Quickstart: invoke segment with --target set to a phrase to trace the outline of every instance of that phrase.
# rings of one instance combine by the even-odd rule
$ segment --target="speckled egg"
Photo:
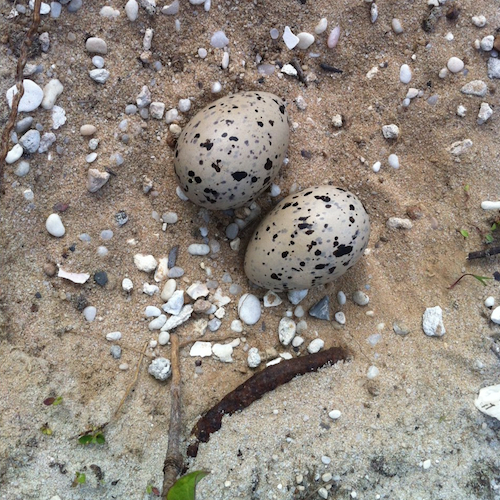
[[[221,98],[204,108],[194,116],[183,130],[177,142],[174,158],[174,166],[179,185],[187,197],[194,203],[208,209],[224,210],[243,206],[251,202],[270,185],[272,180],[277,174],[284,160],[289,140],[288,117],[284,101],[271,93],[263,92],[243,92]]]
[[[345,189],[325,185],[306,189],[300,193],[291,195],[282,200],[262,221],[251,238],[246,253],[244,266],[246,275],[253,283],[274,291],[309,289],[314,286],[329,283],[343,274],[359,260],[367,246],[370,232],[369,218],[362,204],[356,196]]]

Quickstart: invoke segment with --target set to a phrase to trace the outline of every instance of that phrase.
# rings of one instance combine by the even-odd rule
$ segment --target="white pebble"
[[[143,288],[143,293],[148,294],[146,295],[152,296],[159,291],[159,287],[157,285],[146,283],[144,283]]]
[[[279,32],[276,28],[272,28],[270,31],[270,35],[273,40],[276,40],[279,36]]]
[[[64,87],[58,79],[52,79],[44,86],[43,93],[43,99],[41,105],[43,108],[48,110],[53,108],[58,97],[62,94]]]
[[[326,31],[328,23],[327,18],[322,18],[316,26],[315,29],[315,33],[319,35],[325,31]]]
[[[216,94],[221,92],[222,88],[222,86],[220,82],[218,80],[211,85],[211,93]]]
[[[439,78],[443,79],[447,77],[449,73],[448,68],[445,67],[441,69],[438,74]]]
[[[412,73],[410,68],[408,64],[403,64],[400,68],[400,79],[401,83],[407,84],[411,81],[412,77]]]
[[[483,38],[480,42],[480,46],[481,50],[489,52],[493,49],[494,40],[494,36],[492,35],[488,35]]]
[[[107,54],[107,46],[106,41],[102,39],[97,37],[90,37],[86,40],[85,47],[86,45],[86,50],[91,53],[95,53],[103,55]]]
[[[327,456],[322,456],[321,458],[321,462],[326,465],[329,465],[331,462],[331,458]]]
[[[233,351],[233,347],[229,344],[214,344],[212,348],[213,355],[219,359],[219,361],[228,363],[233,361],[232,356]]]
[[[88,307],[84,308],[83,313],[84,316],[87,321],[90,322],[94,321],[95,317],[96,317],[97,309],[93,306],[86,306]]]
[[[318,496],[323,499],[325,500],[328,499],[328,491],[326,488],[322,487],[318,489]]]
[[[229,43],[229,39],[228,39],[223,31],[217,31],[212,35],[210,43],[213,47],[217,48],[221,48],[225,47]]]
[[[171,298],[176,289],[176,287],[177,283],[176,283],[175,279],[169,279],[165,284],[162,290],[161,295],[161,299],[165,301],[166,303]]]
[[[178,315],[182,309],[184,305],[184,290],[176,290],[166,304],[163,305],[162,308],[166,313],[174,315]]]
[[[20,112],[29,112],[33,111],[39,107],[43,99],[43,90],[36,83],[28,79],[23,80],[24,93],[19,103],[18,110]],[[17,87],[15,85],[7,90],[6,95],[9,107],[10,109],[12,106],[13,95],[17,94]]]
[[[99,257],[104,257],[108,255],[109,251],[106,246],[98,246],[97,250],[96,252]]]
[[[485,299],[484,304],[486,307],[491,308],[495,305],[495,298],[492,296],[490,296]]]
[[[492,322],[496,324],[500,324],[500,306],[498,307],[496,307],[492,312],[490,318]]]
[[[7,164],[11,164],[16,162],[16,161],[20,159],[23,153],[23,149],[21,145],[19,144],[15,144],[12,148],[7,154],[5,161]]]
[[[229,54],[226,50],[223,54],[223,56],[221,62],[221,68],[223,69],[227,69],[229,65]]]
[[[422,463],[422,466],[424,470],[428,470],[431,466],[431,460],[428,459],[426,460]]]
[[[381,165],[381,163],[382,162],[378,161],[374,163],[372,167],[373,172],[375,172],[376,173],[380,171]]]
[[[279,305],[282,303],[282,299],[274,292],[273,291],[269,291],[264,295],[263,299],[264,307],[274,307]]]
[[[167,331],[161,331],[158,337],[158,343],[161,345],[167,345],[170,340],[170,333]]]
[[[60,237],[64,236],[65,232],[65,228],[59,215],[54,213],[47,218],[46,223],[46,228],[49,233],[50,234],[55,237]]]
[[[367,372],[367,378],[369,379],[373,379],[379,375],[379,369],[375,366],[371,365],[373,366],[370,366]]]
[[[283,36],[283,40],[288,49],[291,50],[298,45],[298,44],[300,40],[297,36],[293,34],[289,26],[286,26],[284,32]]]
[[[154,306],[147,306],[144,312],[144,315],[146,318],[157,317],[161,315],[161,311],[158,307]]]
[[[314,43],[315,39],[313,35],[309,33],[305,32],[300,32],[297,36],[299,39],[299,43],[297,44],[297,48],[302,50],[306,50],[308,48]]]
[[[167,316],[163,314],[161,314],[150,322],[148,325],[149,330],[153,331],[154,330],[159,330],[163,327],[167,320]]]
[[[246,293],[239,299],[238,308],[238,314],[240,318],[244,323],[248,325],[252,325],[258,322],[261,316],[261,311],[260,302],[258,298],[254,295]]]
[[[344,313],[340,311],[336,313],[335,313],[334,317],[338,324],[339,323],[341,325],[345,325],[346,321],[346,318]]]
[[[22,177],[26,176],[29,172],[30,171],[30,167],[29,162],[23,160],[19,162],[15,170],[14,171],[15,175]]]
[[[460,117],[464,117],[466,115],[467,109],[463,105],[459,105],[458,107],[457,105],[456,115]]]
[[[208,357],[212,355],[212,346],[211,342],[196,341],[192,346],[189,353],[191,357]]]
[[[296,290],[288,292],[287,296],[290,303],[294,305],[298,305],[307,295],[308,294],[308,290],[306,289],[304,290]]]
[[[345,294],[343,291],[339,291],[337,294],[337,300],[340,306],[342,306],[346,304],[347,299]]]
[[[122,288],[125,292],[129,293],[133,288],[133,284],[132,280],[128,278],[124,278],[122,281]]]
[[[231,331],[235,332],[236,333],[241,333],[243,330],[242,322],[239,320],[233,320],[231,323]]]
[[[91,79],[98,83],[104,84],[108,79],[110,75],[109,71],[105,69],[95,69],[88,72]]]
[[[370,11],[371,21],[373,23],[375,23],[378,18],[378,7],[376,3],[374,1],[371,5]]]
[[[442,311],[441,307],[437,306],[436,307],[428,308],[425,311],[423,315],[422,326],[424,333],[428,336],[435,336],[442,337],[446,332],[443,322],[442,315]]]
[[[308,352],[312,354],[319,352],[324,346],[324,341],[321,339],[314,339],[314,340],[310,342],[307,348]]]
[[[26,200],[29,201],[33,201],[34,197],[34,194],[32,190],[31,189],[27,189],[23,191],[23,195]]]
[[[335,26],[337,27],[333,28],[327,40],[327,46],[330,50],[331,49],[335,48],[338,43],[340,35],[340,26]]]
[[[460,59],[456,57],[452,57],[448,60],[447,65],[447,67],[449,71],[453,73],[457,73],[463,70],[464,66],[464,62]]]
[[[403,33],[403,28],[400,20],[396,18],[393,18],[391,22],[392,30],[393,28],[394,33],[399,34]]]
[[[412,229],[413,225],[410,219],[407,219],[395,217],[391,217],[387,220],[386,224],[386,228],[387,227],[390,229],[403,229],[407,230]]]
[[[253,347],[254,348],[250,348],[248,352],[247,363],[250,368],[256,368],[260,365],[261,361],[261,357],[257,348]]]
[[[105,63],[103,58],[100,56],[97,55],[92,57],[92,63],[95,67],[99,69],[103,68]]]
[[[493,111],[489,104],[485,102],[481,103],[481,104],[477,119],[477,124],[480,125],[484,124],[485,122],[489,120],[493,113]]]
[[[398,156],[395,154],[391,154],[388,158],[388,163],[392,168],[397,169],[400,167],[399,160]]]
[[[150,255],[144,255],[139,253],[134,255],[134,263],[138,270],[146,272],[150,272],[155,270],[158,264],[154,256]]]
[[[137,1],[135,0],[128,0],[125,6],[125,11],[127,16],[129,20],[133,22],[134,20],[135,22],[138,17],[138,11],[139,7]]]
[[[389,139],[397,139],[399,136],[399,128],[398,126],[394,124],[389,124],[391,125],[386,125],[382,127],[382,131],[384,138]]]
[[[272,185],[271,183],[270,193],[271,197],[276,197],[280,195],[281,193],[281,188],[277,185],[273,183]]]
[[[304,343],[305,339],[299,336],[295,336],[293,340],[292,341],[292,345],[293,347],[297,347],[301,346]]]
[[[111,332],[107,334],[106,335],[106,339],[109,341],[117,341],[121,339],[122,337],[122,336],[121,332],[117,331],[113,332]]]
[[[296,323],[290,318],[285,317],[280,320],[278,330],[280,343],[285,346],[289,345],[292,341],[296,333]]]
[[[191,103],[190,99],[180,99],[178,103],[178,108],[180,112],[185,113],[189,111],[191,107]]]
[[[297,76],[298,73],[297,72],[296,68],[290,64],[286,64],[282,66],[281,72],[290,76]]]
[[[341,416],[341,412],[338,410],[333,410],[329,412],[329,417],[334,420],[339,419]]]
[[[360,291],[355,291],[353,294],[353,300],[357,305],[362,306],[366,306],[369,302],[369,297],[364,292]]]
[[[483,201],[481,204],[481,208],[484,210],[500,210],[500,201]]]
[[[452,41],[454,39],[454,35],[450,32],[445,35],[445,39],[448,41]]]
[[[175,0],[169,5],[163,6],[161,12],[166,15],[177,15],[179,11],[179,0]]]
[[[478,16],[473,16],[472,19],[472,23],[477,27],[483,27],[486,25],[487,21],[484,15],[480,15]]]

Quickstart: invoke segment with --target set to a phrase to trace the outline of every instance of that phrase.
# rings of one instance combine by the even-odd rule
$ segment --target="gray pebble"
[[[174,268],[176,263],[178,252],[179,247],[180,246],[176,245],[169,252],[168,257],[168,261],[167,265],[169,269],[170,269]]]
[[[369,298],[364,292],[360,291],[357,291],[353,293],[353,301],[358,305],[362,306],[366,306],[369,302]]]
[[[34,153],[38,150],[40,143],[40,132],[37,130],[30,130],[24,134],[19,140],[19,142],[23,148],[26,153],[30,154]]]
[[[397,322],[394,322],[393,324],[393,328],[394,332],[398,335],[404,336],[410,333],[410,331],[406,326],[401,323]]]
[[[231,284],[231,285],[229,288],[229,293],[232,295],[237,295],[241,294],[242,290],[242,287],[238,284]]]
[[[92,62],[96,68],[101,69],[103,68],[105,63],[103,57],[97,55],[92,57]]]
[[[162,314],[150,321],[148,325],[149,330],[158,330],[162,328],[165,324],[167,320],[167,316],[163,314]]]
[[[95,69],[90,71],[89,70],[89,75],[95,82],[103,84],[107,81],[110,75],[109,71],[105,69]]]
[[[178,217],[177,213],[173,212],[167,212],[162,215],[162,221],[168,224],[173,224],[177,223],[178,219]]]
[[[231,240],[235,239],[238,235],[239,231],[239,226],[235,223],[231,223],[226,227],[225,234],[226,232],[226,237]]]
[[[161,307],[166,312],[173,315],[178,315],[184,305],[184,292],[181,290],[176,290],[172,295],[168,302]]]
[[[125,110],[125,114],[129,115],[133,115],[136,114],[138,109],[136,105],[132,104],[130,104],[126,106]]]
[[[412,228],[414,226],[413,225],[410,219],[406,219],[395,217],[391,217],[386,221],[386,226],[390,229],[404,229],[408,230]]]
[[[110,347],[110,352],[114,359],[120,359],[121,357],[122,352],[122,348],[118,345],[114,345]]]
[[[491,78],[495,78],[500,79],[500,59],[490,57],[488,61],[488,77]]]
[[[189,254],[197,256],[201,256],[208,255],[210,252],[210,247],[206,244],[193,244],[189,245],[188,250]]]
[[[330,301],[329,296],[325,296],[318,302],[309,310],[309,315],[316,318],[329,321],[330,320],[329,307]]]
[[[307,290],[297,290],[288,292],[287,297],[288,295],[288,300],[294,305],[298,305],[307,295],[309,290],[305,289]]]
[[[482,97],[486,96],[487,90],[487,85],[484,81],[480,80],[475,80],[466,84],[461,88],[461,92],[467,95]]]
[[[23,160],[21,160],[17,165],[15,171],[14,170],[15,175],[20,176],[18,177],[23,177],[28,174],[30,170],[30,166],[28,162]]]
[[[144,108],[150,105],[152,101],[151,97],[151,93],[148,87],[147,86],[143,86],[140,93],[137,95],[136,100],[137,106],[139,109]]]
[[[86,42],[85,46],[87,51],[91,53],[102,54],[107,54],[107,46],[106,42],[102,39],[97,37],[91,37],[86,40]]]
[[[81,9],[81,8],[83,4],[83,0],[71,0],[69,4],[68,5],[68,12],[74,13]]]
[[[59,18],[61,13],[62,8],[61,3],[57,2],[51,2],[50,7],[51,5],[50,17],[56,19],[54,18]]]
[[[337,300],[340,306],[345,305],[347,300],[345,293],[343,291],[339,291],[337,294]]]
[[[15,126],[15,129],[18,134],[21,134],[27,131],[31,126],[33,122],[33,117],[25,117],[17,122]]]
[[[214,318],[208,322],[208,327],[211,332],[213,332],[217,331],[220,327],[222,323],[220,319],[216,318]]]
[[[172,267],[174,268],[169,269],[167,276],[170,278],[178,278],[184,275],[184,269],[180,267],[176,266]]]
[[[125,211],[121,210],[115,214],[115,220],[120,227],[121,227],[127,223],[129,219],[127,214]]]

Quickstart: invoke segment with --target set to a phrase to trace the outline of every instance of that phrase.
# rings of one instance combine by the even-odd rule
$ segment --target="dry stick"
[[[23,73],[27,60],[28,50],[32,45],[34,36],[40,24],[40,16],[41,0],[35,0],[33,15],[33,20],[24,40],[17,63],[16,78],[16,84],[17,92],[13,97],[10,115],[4,129],[1,137],[0,162],[0,188],[2,183],[5,159],[8,152],[10,134],[14,126],[17,115],[19,103],[24,93],[23,78]]]
[[[170,338],[171,342],[171,357],[172,369],[171,394],[171,404],[170,419],[168,437],[168,444],[166,456],[163,469],[164,477],[162,489],[162,499],[166,499],[168,492],[175,482],[178,476],[182,471],[184,463],[183,457],[180,451],[180,438],[182,429],[181,414],[181,380],[179,354],[179,338],[176,333],[172,333]]]
[[[484,258],[495,255],[500,254],[500,246],[496,247],[494,247],[479,251],[472,252],[468,254],[468,260],[476,259],[480,258]]]

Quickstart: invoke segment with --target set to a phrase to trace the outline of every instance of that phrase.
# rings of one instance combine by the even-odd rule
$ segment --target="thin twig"
[[[113,418],[117,417],[126,399],[130,393],[134,386],[138,378],[139,373],[141,364],[146,351],[147,347],[149,343],[146,342],[141,353],[139,360],[137,364],[133,380],[132,380],[127,389],[125,394],[119,404],[114,414]]]
[[[179,336],[175,333],[171,333],[171,362],[172,366],[171,397],[171,404],[170,419],[168,437],[168,444],[166,456],[163,469],[164,476],[162,490],[162,499],[166,499],[168,492],[175,482],[178,476],[182,471],[184,464],[183,456],[180,451],[180,438],[182,429],[181,402],[181,379],[179,353]]]
[[[486,250],[477,251],[469,253],[467,259],[469,260],[481,258],[486,258],[495,255],[500,254],[500,246],[496,246],[498,247],[493,247],[485,249]]]
[[[13,97],[10,115],[4,129],[1,137],[0,162],[0,189],[2,184],[5,159],[8,152],[10,134],[14,126],[18,111],[19,103],[24,93],[23,78],[24,68],[27,62],[28,50],[32,45],[34,36],[38,29],[40,24],[40,16],[41,0],[35,0],[33,15],[33,19],[20,50],[20,54],[17,62],[16,77],[16,84],[17,92]]]

